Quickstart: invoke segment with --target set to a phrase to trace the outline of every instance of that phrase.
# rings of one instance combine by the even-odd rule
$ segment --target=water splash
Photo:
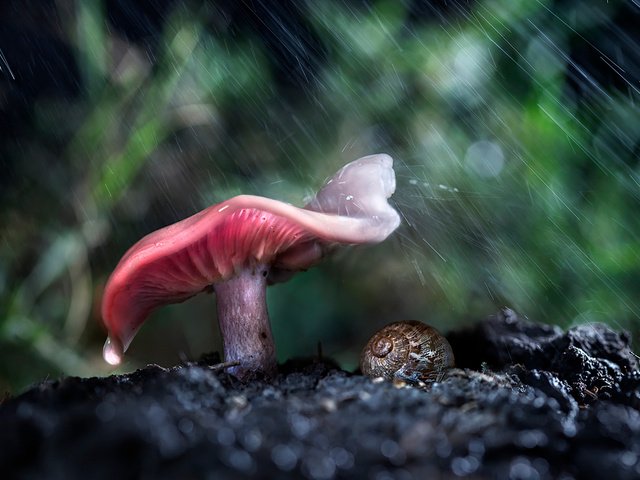
[[[120,364],[122,360],[123,356],[123,351],[118,342],[116,341],[112,341],[111,337],[108,337],[104,344],[103,351],[103,357],[106,362],[111,365],[115,366]]]

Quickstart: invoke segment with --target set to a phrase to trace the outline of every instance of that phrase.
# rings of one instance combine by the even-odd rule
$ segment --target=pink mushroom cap
[[[183,220],[148,234],[126,252],[111,275],[105,287],[102,305],[102,316],[109,333],[104,352],[105,361],[117,365],[139,328],[151,312],[158,306],[180,302],[231,278],[244,269],[267,266],[263,274],[272,282],[288,278],[292,272],[307,269],[319,261],[326,251],[339,244],[361,244],[382,242],[400,223],[398,212],[386,201],[395,191],[395,177],[392,158],[384,153],[361,158],[346,165],[336,173],[304,208],[259,196],[241,195],[212,206]]]

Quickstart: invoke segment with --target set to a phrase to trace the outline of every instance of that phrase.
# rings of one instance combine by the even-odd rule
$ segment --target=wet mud
[[[598,325],[581,326],[568,330],[527,322],[508,309],[484,321],[448,335],[459,366],[441,382],[424,388],[378,381],[342,370],[330,362],[298,361],[283,364],[275,381],[254,380],[243,384],[216,367],[215,354],[198,362],[167,369],[152,365],[131,374],[99,378],[69,378],[45,382],[0,404],[0,470],[2,478],[105,479],[211,478],[216,479],[269,478],[335,479],[340,478],[394,479],[481,478],[537,479],[558,478],[638,478],[640,474],[640,377],[638,358],[631,352],[629,335]]]

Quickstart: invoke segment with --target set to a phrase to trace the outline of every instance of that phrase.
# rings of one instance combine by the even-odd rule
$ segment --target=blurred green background
[[[633,2],[493,0],[455,2],[346,0],[319,2],[186,2],[182,1],[4,2],[0,10],[0,104],[3,139],[0,154],[0,392],[16,393],[40,380],[61,375],[105,375],[112,371],[100,358],[105,335],[99,311],[103,285],[122,254],[143,235],[238,193],[260,194],[299,205],[342,165],[363,155],[384,151],[396,158],[397,190],[392,200],[404,219],[401,227],[382,245],[342,250],[322,265],[269,289],[269,306],[280,361],[321,349],[348,369],[355,368],[360,349],[375,330],[391,320],[420,319],[444,331],[479,320],[506,304],[533,320],[565,326],[598,321],[638,334],[640,302],[640,117],[638,107],[640,82],[639,9]],[[213,295],[205,295],[156,311],[140,331],[119,371],[129,371],[147,363],[174,365],[220,348]]]

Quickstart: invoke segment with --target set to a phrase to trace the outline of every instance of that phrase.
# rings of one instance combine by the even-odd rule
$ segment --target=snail
[[[403,321],[389,324],[373,335],[365,346],[360,357],[360,367],[363,374],[373,378],[380,377],[390,380],[398,380],[410,383],[429,383],[442,380],[447,369],[454,367],[454,357],[453,352],[448,342],[437,330],[419,321]]]

